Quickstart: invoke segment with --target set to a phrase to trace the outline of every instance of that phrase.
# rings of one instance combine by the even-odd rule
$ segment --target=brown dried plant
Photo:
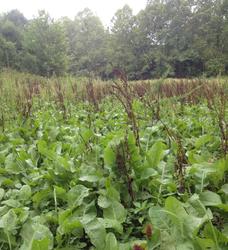
[[[56,100],[59,106],[63,113],[63,118],[66,119],[67,115],[67,111],[64,100],[64,95],[65,91],[60,82],[56,82],[55,85]]]
[[[133,106],[134,96],[132,89],[129,83],[126,75],[122,70],[116,69],[112,72],[120,79],[121,83],[114,80],[112,86],[112,93],[120,102],[123,106],[127,115],[129,123],[130,123],[133,133],[135,137],[136,144],[139,148],[140,146],[139,127],[134,110]]]
[[[99,106],[97,97],[96,97],[94,85],[92,81],[92,79],[91,77],[86,85],[86,89],[88,101],[93,104],[93,106],[96,112],[100,111],[99,110]]]

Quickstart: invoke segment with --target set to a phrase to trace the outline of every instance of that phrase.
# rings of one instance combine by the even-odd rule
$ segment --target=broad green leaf
[[[106,187],[106,191],[107,199],[108,197],[111,201],[112,200],[120,201],[120,195],[119,191],[115,188],[113,186],[109,178],[107,178],[106,181],[105,185]]]
[[[68,207],[68,209],[61,211],[58,213],[58,222],[60,225],[69,217],[73,214],[73,209],[69,209]]]
[[[79,180],[83,182],[86,181],[84,182],[89,182],[93,183],[99,181],[99,177],[95,175],[84,175],[80,177]]]
[[[19,192],[19,199],[24,201],[29,200],[29,199],[31,196],[32,192],[30,186],[26,185],[22,186],[22,187]]]
[[[110,167],[114,165],[116,160],[116,156],[114,151],[109,145],[105,148],[104,153],[104,162],[106,166]]]
[[[51,189],[49,187],[48,189],[44,189],[38,192],[33,195],[32,200],[34,203],[35,207],[42,206],[40,205],[46,204],[47,200],[49,200],[52,196],[53,198],[53,193]]]
[[[228,204],[220,204],[218,205],[217,206],[217,207],[225,211],[226,212],[228,212]]]
[[[13,231],[11,230],[15,229],[17,222],[17,216],[13,209],[10,209],[7,213],[0,218],[0,228],[2,228],[6,231]]]
[[[206,238],[210,238],[211,239],[215,242],[215,236],[216,238],[216,239],[220,246],[227,246],[228,244],[228,239],[227,235],[226,235],[219,231],[216,227],[211,225],[211,224],[208,223],[204,228],[203,233]]]
[[[10,200],[5,200],[1,202],[1,203],[10,207],[15,208],[21,207],[21,204],[18,200],[14,199],[8,199]]]
[[[206,191],[200,194],[200,199],[205,206],[212,206],[217,207],[227,212],[228,212],[228,204],[223,204],[221,199],[219,195],[213,192],[209,191]]]
[[[5,193],[4,189],[0,188],[0,202],[3,198]]]
[[[219,160],[212,165],[212,167],[215,171],[211,177],[211,178],[216,186],[220,181],[222,181],[224,177],[226,171],[228,171],[228,157],[225,159],[223,159]]]
[[[114,234],[113,233],[109,233],[106,235],[106,239],[105,242],[106,240],[105,250],[119,250],[118,243]]]
[[[190,238],[191,238],[198,233],[198,231],[203,224],[208,220],[208,215],[206,214],[202,217],[198,217],[187,213],[182,203],[175,198],[174,197],[170,197],[166,199],[165,203],[165,207],[167,215],[168,216],[169,216],[173,223],[176,227],[177,230],[181,232],[182,237],[186,236]]]
[[[51,160],[55,160],[57,158],[57,154],[53,151],[52,151],[47,148],[47,144],[46,141],[41,140],[37,142],[38,151],[39,153],[44,156]]]
[[[21,247],[20,246],[20,250],[49,250],[53,249],[53,238],[52,234],[49,229],[45,226],[40,224],[31,222],[27,222],[23,227],[21,232],[21,236],[23,240],[23,243]]]
[[[223,203],[222,202],[222,201],[219,195],[213,192],[210,191],[206,191],[200,194],[200,199],[202,203],[206,206],[216,206]]]
[[[76,206],[80,206],[82,203],[84,198],[88,196],[89,194],[89,189],[82,185],[77,185],[72,188],[71,188],[67,194],[68,205],[72,207]]]
[[[18,174],[24,171],[23,164],[19,164],[19,163],[16,159],[15,155],[12,153],[8,155],[5,160],[5,169],[8,173],[13,174]]]
[[[178,224],[180,220],[184,219],[187,215],[187,213],[184,208],[182,203],[179,201],[174,197],[168,197],[165,202],[165,207],[167,211],[168,211],[171,216],[171,217],[174,222],[174,223]]]
[[[83,227],[80,221],[71,217],[70,218],[65,220],[58,228],[58,232],[63,235],[64,234],[75,234],[73,235],[77,234],[77,236],[82,236],[83,232],[82,231]]]
[[[158,174],[158,172],[153,168],[147,168],[143,170],[140,176],[142,180],[145,180],[151,177],[157,176]]]
[[[83,142],[88,143],[91,138],[92,138],[94,134],[92,130],[90,129],[84,129],[81,131],[81,135],[83,138]]]
[[[216,247],[214,241],[212,239],[208,239],[207,237],[207,239],[203,239],[198,237],[196,237],[197,244],[199,245],[200,249],[205,250],[212,250],[216,249]]]
[[[156,228],[163,229],[167,227],[167,216],[166,214],[161,207],[157,206],[152,206],[151,208],[150,206],[149,212],[149,216],[151,220],[152,225]]]
[[[120,234],[124,233],[123,232],[123,228],[120,222],[116,220],[107,219],[99,218],[98,217],[99,222],[106,228],[113,228],[115,230]]]
[[[88,213],[84,212],[84,213],[80,218],[80,222],[84,225],[89,223],[94,220],[97,216],[97,214],[92,212],[93,213]]]
[[[30,212],[28,207],[24,207],[22,208],[15,208],[14,210],[17,215],[18,219],[19,222],[23,224],[28,219],[29,215]]]
[[[148,152],[147,155],[147,160],[149,164],[149,167],[154,168],[156,168],[157,167],[159,163],[162,159],[163,158],[166,146],[163,142],[159,141],[157,141]]]
[[[54,191],[56,195],[56,198],[62,200],[64,200],[65,202],[66,198],[66,190],[63,188],[58,186],[54,186]]]
[[[105,249],[105,245],[106,233],[105,227],[96,219],[95,219],[89,223],[85,225],[84,226],[86,234],[89,236],[91,242],[97,249],[101,250]]]
[[[123,223],[124,222],[126,218],[127,212],[123,206],[122,204],[117,201],[113,200],[111,203],[109,207],[103,209],[103,215],[105,219],[109,219],[119,221],[121,223]]]
[[[81,222],[79,218],[73,213],[73,209],[66,209],[68,210],[61,211],[59,214],[59,219],[58,217],[59,224],[58,231],[61,235],[66,234],[73,233],[74,235],[77,234],[78,236],[82,236],[83,232],[82,231],[83,227]]]
[[[98,198],[98,205],[102,208],[108,208],[111,204],[111,202],[106,196],[100,195]]]
[[[195,147],[198,149],[204,145],[212,140],[212,136],[208,134],[204,135],[203,135],[196,140],[195,143]]]
[[[221,188],[221,192],[222,192],[227,195],[228,195],[228,184],[224,184]]]
[[[183,243],[178,243],[176,247],[177,250],[195,250],[195,248],[192,242],[187,241]]]

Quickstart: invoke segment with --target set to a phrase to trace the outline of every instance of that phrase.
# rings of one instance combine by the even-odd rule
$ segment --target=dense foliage
[[[152,0],[147,2],[146,8],[134,16],[130,7],[126,5],[122,9],[118,10],[113,18],[109,28],[105,28],[99,19],[88,9],[78,13],[74,20],[63,18],[55,21],[46,13],[41,11],[37,17],[28,21],[21,13],[16,10],[0,15],[0,68],[7,67],[44,75],[50,75],[54,74],[61,75],[67,72],[76,75],[97,75],[103,78],[112,78],[111,72],[114,67],[121,68],[126,72],[131,79],[148,79],[152,77],[168,76],[183,77],[198,76],[204,74],[209,76],[228,73],[228,0],[197,0]]]
[[[0,76],[0,109],[1,113],[0,154],[0,244],[1,250],[75,250],[79,249],[116,250],[226,250],[228,246],[228,157],[228,86],[226,81],[210,80],[139,82],[129,83],[124,75],[119,72],[120,81],[106,83],[68,78],[49,79],[3,72]]]

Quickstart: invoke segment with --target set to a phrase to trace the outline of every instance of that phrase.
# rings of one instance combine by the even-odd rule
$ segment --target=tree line
[[[89,9],[85,9],[77,14],[73,20],[67,17],[54,20],[46,11],[39,11],[38,16],[30,20],[26,19],[17,9],[0,15],[0,68],[11,68],[45,76],[70,74],[77,75],[92,75],[107,79],[111,77],[113,68],[119,68],[125,71],[130,79],[145,79],[161,77],[194,77],[202,75],[211,76],[228,74],[228,0],[148,0],[146,6],[137,15],[133,15],[132,9],[127,5],[117,11],[111,21],[110,27],[106,28],[98,17]]]

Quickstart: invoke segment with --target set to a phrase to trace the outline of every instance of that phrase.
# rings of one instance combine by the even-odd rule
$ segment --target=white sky
[[[86,7],[90,8],[95,14],[99,16],[102,21],[105,25],[109,25],[111,19],[116,11],[121,8],[127,3],[133,10],[134,14],[136,14],[142,9],[146,6],[146,0],[85,0],[0,0],[0,13],[9,11],[13,9],[17,9],[24,14],[27,18],[31,18],[37,15],[39,9],[45,9],[52,17],[57,18],[64,16],[67,16],[73,19],[77,13],[82,10]]]

